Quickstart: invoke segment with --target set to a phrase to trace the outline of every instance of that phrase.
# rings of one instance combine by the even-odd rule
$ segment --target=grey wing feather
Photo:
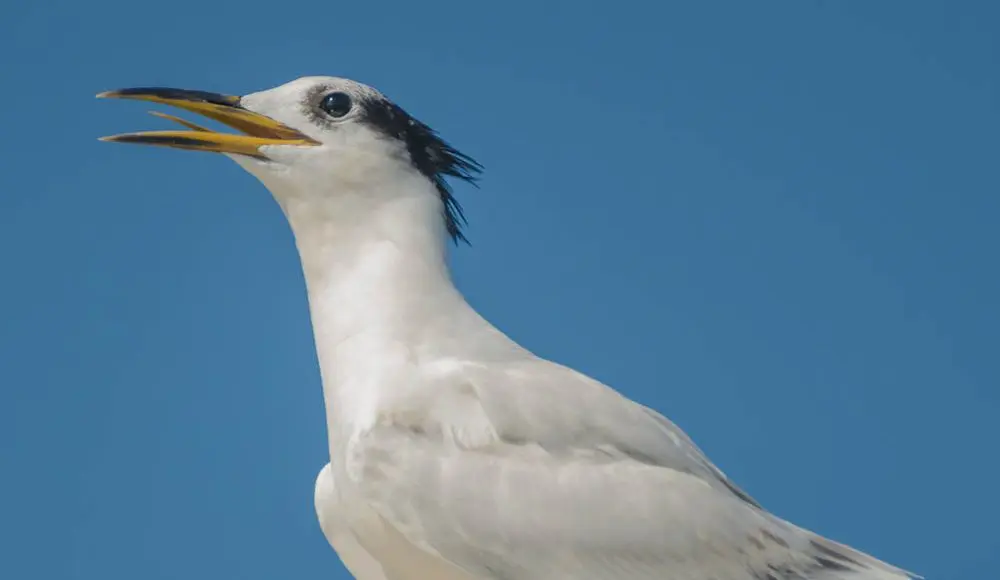
[[[534,360],[511,365],[498,377],[494,370],[481,375],[472,369],[470,376],[500,437],[512,442],[531,441],[555,453],[572,449],[591,448],[624,455],[640,462],[689,473],[704,480],[714,487],[727,490],[754,507],[760,507],[756,501],[727,478],[683,431],[664,416],[623,396],[615,390],[572,369],[543,360]]]
[[[875,559],[795,527],[763,511],[725,479],[680,430],[660,415],[573,371],[543,361],[496,370],[467,368],[445,407],[458,411],[452,417],[458,427],[441,424],[443,417],[434,417],[435,425],[384,419],[361,439],[358,457],[363,458],[355,470],[367,502],[391,525],[420,548],[460,566],[475,577],[494,580],[794,580],[903,580],[908,574]]]

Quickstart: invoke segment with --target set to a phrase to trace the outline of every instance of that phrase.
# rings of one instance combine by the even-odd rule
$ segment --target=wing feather
[[[854,578],[868,580],[905,579],[907,574],[870,557],[797,528],[767,513],[726,479],[680,429],[655,412],[570,369],[542,361],[492,370],[473,365],[452,376],[422,405],[437,412],[388,414],[357,440],[352,471],[366,502],[415,545],[483,579],[552,580],[769,580]]]

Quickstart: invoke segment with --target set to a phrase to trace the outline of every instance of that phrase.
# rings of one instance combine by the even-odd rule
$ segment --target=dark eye
[[[342,92],[334,92],[325,96],[320,103],[320,108],[332,117],[339,118],[344,116],[349,113],[352,107],[352,101],[350,96]]]

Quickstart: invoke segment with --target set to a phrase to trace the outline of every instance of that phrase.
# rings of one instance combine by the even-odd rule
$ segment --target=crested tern
[[[448,241],[462,239],[464,219],[448,180],[475,181],[482,168],[380,92],[356,81],[330,77],[307,77],[241,97],[199,91],[152,87],[108,91],[98,97],[146,100],[195,112],[239,130],[242,134],[223,133],[159,112],[188,130],[128,133],[104,140],[224,153],[261,181],[275,198],[291,227],[303,269],[325,400],[330,459],[316,480],[315,505],[321,529],[350,572],[360,580],[899,580],[915,576],[866,554],[796,526],[772,514],[729,480],[677,426],[655,411],[570,368],[535,356],[480,317],[453,285],[446,262]]]

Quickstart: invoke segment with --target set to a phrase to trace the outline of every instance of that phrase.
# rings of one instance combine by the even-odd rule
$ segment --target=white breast
[[[330,464],[326,464],[317,477],[315,492],[315,506],[321,529],[328,541],[356,580],[476,580],[451,564],[420,549],[413,545],[376,513],[361,502],[345,502],[337,492]]]

